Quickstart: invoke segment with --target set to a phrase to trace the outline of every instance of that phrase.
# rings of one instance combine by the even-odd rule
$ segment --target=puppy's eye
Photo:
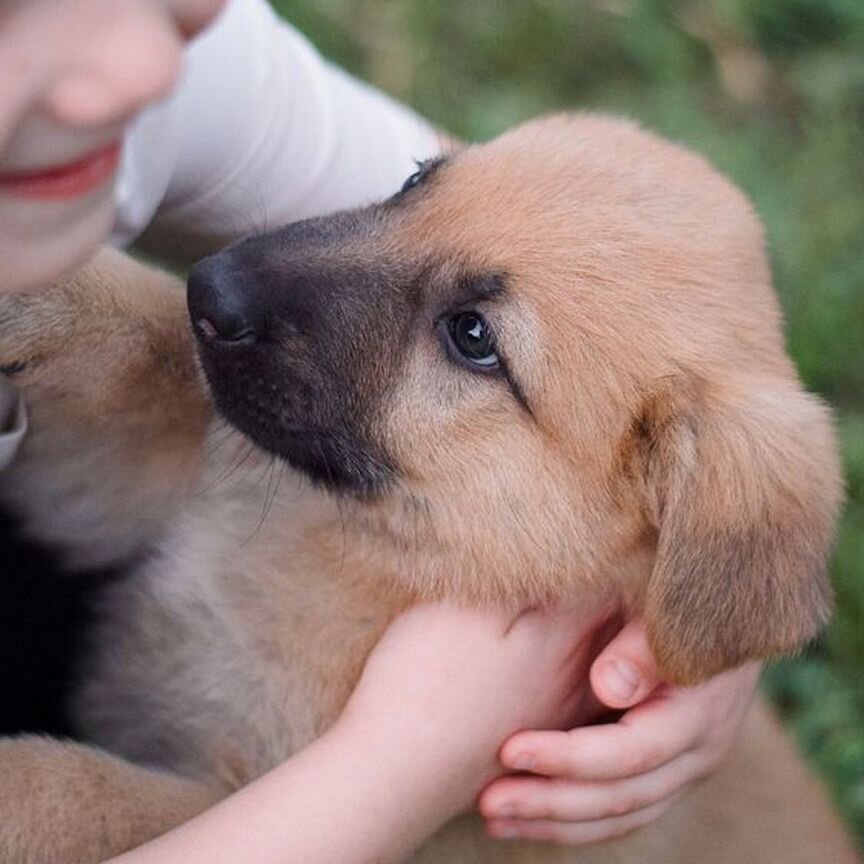
[[[408,177],[404,182],[401,188],[401,192],[405,192],[417,185],[421,180],[425,172],[425,165],[419,164],[417,170]]]
[[[447,161],[445,157],[441,156],[422,160],[415,160],[416,170],[406,178],[400,190],[395,196],[397,199],[415,187],[425,182]]]
[[[446,322],[447,335],[452,351],[458,352],[459,357],[471,367],[483,371],[494,371],[500,368],[500,360],[496,350],[494,335],[489,325],[483,316],[473,310],[452,315]]]

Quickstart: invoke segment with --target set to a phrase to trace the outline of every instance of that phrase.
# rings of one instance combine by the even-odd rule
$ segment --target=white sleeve
[[[201,240],[208,246],[298,219],[359,205],[390,195],[413,169],[413,160],[426,158],[440,150],[438,135],[418,116],[372,88],[357,81],[323,60],[303,36],[280,20],[264,0],[232,0],[217,23],[190,47],[183,81],[170,101],[143,116],[129,134],[119,189],[117,243],[130,242],[152,222],[148,245],[160,245],[170,255],[172,243],[183,247]]]

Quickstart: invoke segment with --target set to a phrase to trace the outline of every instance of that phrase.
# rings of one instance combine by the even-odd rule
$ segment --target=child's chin
[[[43,219],[36,218],[41,214],[30,212],[25,219],[14,219],[6,201],[0,202],[0,258],[3,262],[3,272],[0,278],[0,291],[21,291],[42,288],[69,276],[86,263],[107,240],[113,226],[114,212],[113,198],[110,189],[95,200],[73,202],[74,215],[58,206],[59,202],[32,202],[46,211],[53,209],[53,213],[46,212]],[[15,229],[7,232],[4,228],[6,224],[15,225]]]

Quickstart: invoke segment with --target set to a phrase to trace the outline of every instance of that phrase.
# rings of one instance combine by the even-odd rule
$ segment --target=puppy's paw
[[[140,844],[191,818],[224,796],[225,790],[218,784],[207,785],[141,767],[88,746],[29,736],[0,741],[0,859],[6,864],[35,864],[39,862],[62,862],[66,864],[94,864]]]
[[[76,328],[75,303],[68,286],[60,285],[43,290],[24,293],[0,293],[0,371],[18,385],[31,383],[39,378],[39,371],[62,353],[62,346],[68,343]]]
[[[142,381],[166,376],[196,380],[191,339],[185,311],[185,296],[182,285],[175,277],[142,264],[121,253],[106,249],[70,278],[45,289],[16,293],[0,293],[0,369],[30,402],[47,393],[52,403],[80,401],[91,408],[110,398],[114,406],[127,390],[142,394]]]

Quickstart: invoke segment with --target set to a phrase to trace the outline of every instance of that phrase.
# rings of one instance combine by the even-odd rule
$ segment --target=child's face
[[[123,128],[138,111],[168,95],[178,78],[185,43],[214,19],[225,0],[0,0],[0,291],[44,285],[84,261],[107,236],[114,218],[113,185]]]

